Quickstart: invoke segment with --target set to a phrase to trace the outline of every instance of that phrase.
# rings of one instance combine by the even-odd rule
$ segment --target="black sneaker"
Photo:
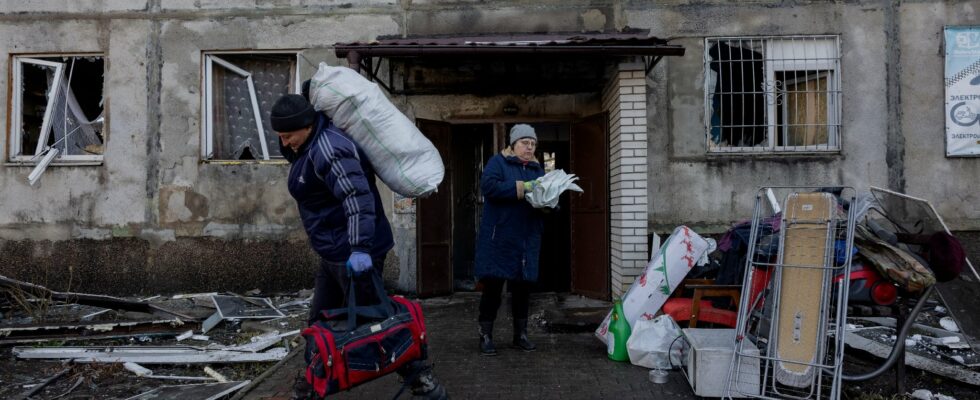
[[[293,394],[290,400],[312,400],[316,399],[312,386],[307,381],[305,377],[305,371],[301,371],[294,380],[293,389]]]
[[[419,400],[448,400],[449,398],[446,389],[436,379],[433,374],[431,366],[424,366],[422,371],[411,385],[412,398]]]

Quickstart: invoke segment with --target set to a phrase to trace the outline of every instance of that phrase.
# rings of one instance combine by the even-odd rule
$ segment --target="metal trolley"
[[[852,254],[855,221],[855,190],[848,187],[764,187],[757,193],[747,245],[742,297],[739,305],[733,355],[728,374],[726,398],[805,399],[838,399],[840,395],[849,274]],[[785,199],[781,205],[777,199]]]

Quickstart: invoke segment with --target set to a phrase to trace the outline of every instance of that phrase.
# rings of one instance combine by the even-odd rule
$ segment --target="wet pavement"
[[[684,377],[677,371],[671,372],[667,384],[652,384],[648,378],[648,369],[625,363],[611,361],[606,357],[605,346],[594,337],[587,324],[576,328],[576,323],[566,321],[557,329],[545,329],[541,321],[546,319],[556,325],[553,315],[564,310],[565,314],[586,315],[591,310],[602,309],[594,304],[575,304],[589,301],[576,299],[550,293],[533,295],[531,310],[533,326],[529,327],[529,337],[538,347],[536,352],[526,353],[510,348],[511,326],[507,304],[502,305],[494,333],[499,355],[493,357],[481,356],[476,349],[478,343],[476,321],[479,293],[459,293],[448,297],[425,300],[423,304],[430,342],[430,359],[435,365],[435,375],[448,389],[452,399],[645,399],[654,398],[689,399],[695,398]],[[237,397],[247,399],[290,399],[295,375],[305,366],[301,354],[284,362],[253,388]],[[400,386],[397,375],[393,374],[332,397],[339,399],[369,399],[392,398]]]

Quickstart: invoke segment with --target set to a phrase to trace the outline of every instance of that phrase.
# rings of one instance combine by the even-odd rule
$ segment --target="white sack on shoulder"
[[[557,206],[560,194],[567,190],[579,192],[584,192],[575,182],[580,179],[573,174],[566,174],[561,168],[550,172],[538,179],[539,183],[531,192],[525,193],[525,198],[534,208],[553,208]]]
[[[354,70],[344,67],[333,67],[321,62],[318,70],[311,80],[310,91],[311,101],[315,109],[326,113],[337,126],[349,134],[365,152],[381,180],[395,192],[406,197],[424,197],[436,191],[444,176],[444,165],[436,148],[417,128],[413,123],[392,104],[376,84],[367,80]]]

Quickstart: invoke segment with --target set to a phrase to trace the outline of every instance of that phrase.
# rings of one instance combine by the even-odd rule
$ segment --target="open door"
[[[609,184],[607,114],[601,113],[572,123],[570,131],[570,172],[581,178],[577,183],[585,192],[581,194],[571,194],[570,206],[571,220],[571,291],[589,297],[606,300],[610,294],[609,219]]]
[[[436,192],[427,198],[417,200],[416,214],[417,238],[417,292],[420,297],[428,297],[452,293],[453,288],[452,259],[452,186],[452,165],[449,153],[451,146],[451,125],[445,122],[417,119],[416,123],[419,128],[438,150],[446,168],[444,178]]]

